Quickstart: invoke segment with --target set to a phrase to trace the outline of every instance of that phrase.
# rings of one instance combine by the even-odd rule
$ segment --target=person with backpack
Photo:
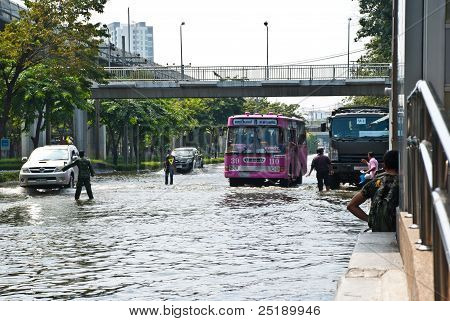
[[[398,162],[398,151],[390,150],[384,156],[384,166],[385,172],[377,176],[363,187],[361,191],[354,196],[347,207],[350,212],[361,220],[366,221],[373,232],[396,232],[396,209],[399,204]],[[359,206],[370,198],[372,202],[368,216]]]

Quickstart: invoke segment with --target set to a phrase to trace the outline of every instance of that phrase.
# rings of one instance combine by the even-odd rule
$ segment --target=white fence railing
[[[335,80],[358,79],[372,79],[377,78],[388,79],[390,76],[390,64],[339,64],[337,65],[290,65],[268,66],[205,66],[201,67],[187,66],[146,66],[124,67],[115,67],[105,68],[108,74],[107,80],[112,81],[177,81],[181,80],[186,81],[252,81],[275,80]]]

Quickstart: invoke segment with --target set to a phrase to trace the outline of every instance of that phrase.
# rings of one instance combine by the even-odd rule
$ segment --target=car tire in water
[[[64,187],[69,188],[74,188],[74,176],[72,173],[70,176],[69,183]]]

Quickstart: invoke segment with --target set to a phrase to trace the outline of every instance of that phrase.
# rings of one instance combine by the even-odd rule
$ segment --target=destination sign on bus
[[[275,119],[234,119],[233,121],[233,125],[238,126],[261,125],[259,126],[277,126],[278,124],[277,120]]]

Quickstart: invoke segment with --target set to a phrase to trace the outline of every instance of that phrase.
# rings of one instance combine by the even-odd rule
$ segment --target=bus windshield
[[[388,118],[385,116],[360,116],[358,117],[341,117],[333,119],[331,128],[332,130],[332,137],[337,138],[348,138],[371,137],[389,137],[389,129]]]
[[[277,153],[282,152],[283,146],[282,131],[277,127],[231,127],[228,132],[227,151],[229,153]]]

